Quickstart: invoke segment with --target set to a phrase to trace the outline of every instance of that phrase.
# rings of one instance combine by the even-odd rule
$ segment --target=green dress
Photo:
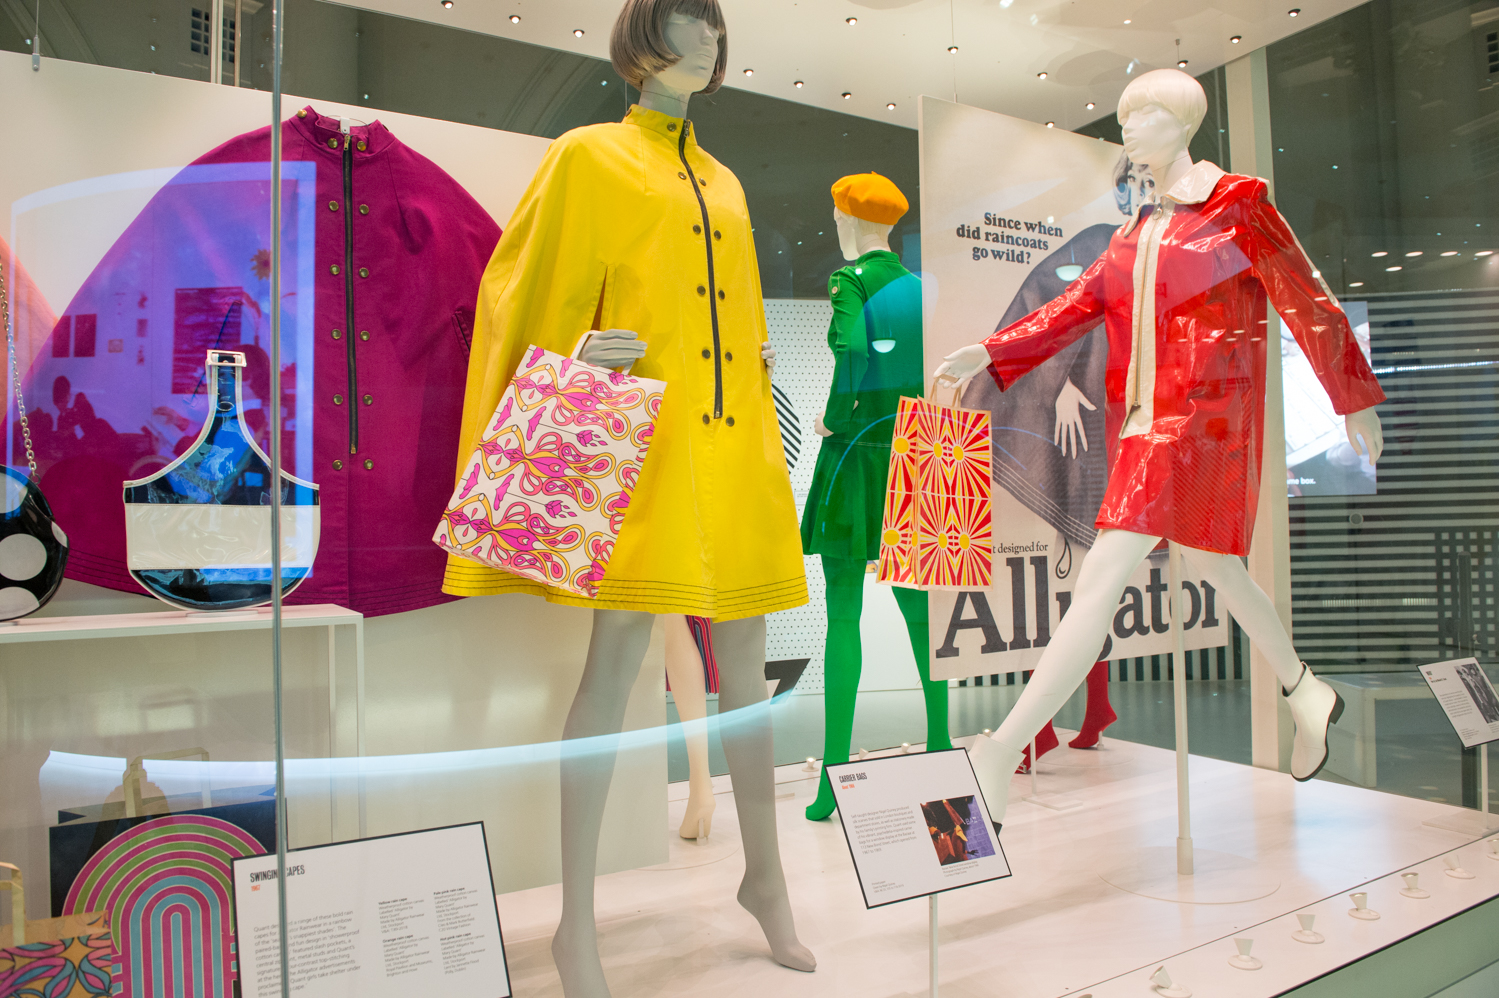
[[[877,560],[894,419],[900,396],[921,396],[923,389],[922,297],[920,279],[903,267],[895,253],[876,249],[834,273],[828,283],[834,314],[827,339],[837,362],[823,421],[832,434],[822,441],[801,524],[803,552],[857,560]]]

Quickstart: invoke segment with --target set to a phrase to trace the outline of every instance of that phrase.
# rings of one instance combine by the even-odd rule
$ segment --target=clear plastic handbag
[[[178,608],[193,610],[233,610],[271,603],[277,584],[285,597],[310,576],[319,543],[320,519],[318,487],[281,471],[281,562],[279,579],[272,581],[272,465],[244,421],[241,372],[247,363],[243,352],[209,350],[206,362],[206,377],[213,408],[193,446],[177,460],[148,478],[124,483],[128,569],[148,593]]]

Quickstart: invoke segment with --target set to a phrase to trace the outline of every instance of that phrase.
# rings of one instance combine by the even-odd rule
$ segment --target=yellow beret
[[[876,173],[867,173],[843,177],[832,186],[832,196],[836,207],[844,213],[860,219],[880,224],[893,225],[909,210],[909,202],[892,181]]]

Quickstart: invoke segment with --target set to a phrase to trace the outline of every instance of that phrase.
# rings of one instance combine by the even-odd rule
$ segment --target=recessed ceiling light
[[[1037,79],[1045,80],[1048,76],[1047,72],[1043,71],[1037,74]]]
[[[843,92],[841,95],[842,99],[846,100],[851,99],[852,94],[849,92]]]
[[[1293,8],[1288,11],[1288,16],[1293,17],[1297,17],[1301,12],[1301,8]]]
[[[948,46],[947,52],[950,54],[957,54],[959,50],[959,47],[955,45]]]
[[[1133,22],[1132,21],[1131,19],[1125,19],[1123,22],[1124,25],[1129,25]]]
[[[891,102],[886,104],[887,110],[895,110],[897,106],[895,103]]]
[[[1242,40],[1242,36],[1238,35],[1234,35],[1230,39],[1231,44],[1239,44]]]
[[[743,74],[747,77],[752,77],[754,74],[754,70],[751,68],[747,68],[743,70]]]
[[[1404,254],[1407,258],[1416,257],[1423,255],[1423,251],[1416,250],[1418,251],[1410,251]]]
[[[1492,255],[1493,251],[1487,250],[1479,251],[1474,253],[1474,257],[1484,257]]]
[[[1095,108],[1096,106],[1095,102],[1090,101],[1085,104],[1085,108],[1091,110]]]
[[[804,87],[804,81],[798,80],[793,83],[794,87],[799,89]]]
[[[1183,60],[1178,60],[1177,64],[1179,68],[1185,68],[1188,64],[1188,60],[1182,59]]]
[[[1377,251],[1370,254],[1374,258],[1379,258],[1384,257],[1388,255],[1388,251]]]
[[[584,29],[574,29],[573,33],[575,37],[579,38],[584,37],[585,33]]]
[[[522,17],[513,14],[509,16],[510,23],[520,23]]]
[[[454,4],[453,0],[441,0],[441,6],[447,9],[453,8]]]
[[[1397,272],[1402,270],[1403,268],[1397,265],[1398,266],[1391,266],[1385,268],[1386,272]]]
[[[1443,257],[1449,257],[1453,256],[1458,255],[1458,251],[1453,250],[1451,251],[1446,251],[1440,254]]]
[[[846,20],[846,24],[853,26],[858,23],[858,19],[855,17],[847,17]]]
[[[1359,281],[1357,282],[1350,282],[1348,286],[1351,288],[1364,286],[1364,282]]]

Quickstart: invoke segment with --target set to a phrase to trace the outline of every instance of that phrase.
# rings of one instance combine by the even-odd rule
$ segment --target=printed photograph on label
[[[996,850],[972,795],[923,803],[920,808],[940,864],[944,866],[974,860],[994,855]]]

